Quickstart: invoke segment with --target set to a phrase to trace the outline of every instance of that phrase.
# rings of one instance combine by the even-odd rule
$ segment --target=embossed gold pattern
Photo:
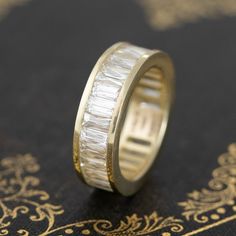
[[[103,219],[96,219],[84,220],[59,226],[56,223],[56,215],[62,215],[64,211],[62,206],[49,203],[49,194],[39,188],[40,180],[34,176],[38,171],[40,167],[35,158],[29,154],[12,157],[6,157],[0,161],[0,235],[15,235],[11,230],[14,228],[14,223],[23,216],[34,224],[43,223],[44,227],[41,230],[40,236],[57,235],[106,235],[110,236],[135,235],[149,235],[151,234],[165,236],[178,235],[189,236],[201,233],[225,223],[236,219],[236,207],[235,203],[236,193],[236,144],[231,144],[228,149],[227,153],[221,155],[218,160],[220,166],[212,172],[213,178],[209,183],[209,187],[198,191],[196,190],[188,194],[188,199],[177,204],[183,208],[182,216],[177,217],[173,216],[163,217],[158,215],[156,211],[149,215],[139,216],[136,214],[129,216],[119,222],[118,226],[109,220]],[[17,230],[16,234],[21,236],[34,235],[30,232],[35,227],[30,224],[29,228],[21,228]],[[186,232],[184,225],[190,221],[199,226],[194,230],[190,232]]]
[[[1,19],[1,18],[9,13],[12,8],[12,7],[19,6],[27,2],[28,1],[30,0],[0,0],[0,21]]]
[[[225,1],[217,0],[181,0],[183,1],[175,0],[137,0],[144,9],[146,13],[148,22],[154,29],[164,30],[182,25],[188,23],[196,22],[202,19],[211,19],[223,16],[236,16],[236,2],[233,0],[223,0]]]
[[[180,202],[179,205],[183,207],[184,211],[182,214],[188,221],[192,219],[199,223],[205,223],[209,221],[209,217],[215,220],[219,219],[219,214],[224,214],[226,210],[222,207],[229,205],[234,205],[234,200],[236,196],[236,144],[231,144],[228,149],[228,153],[222,154],[218,160],[220,167],[219,167],[213,171],[213,179],[209,183],[209,188],[207,189],[205,188],[200,191],[194,191],[188,194],[188,198],[185,202]],[[206,214],[213,213],[209,216]]]
[[[161,217],[155,212],[150,215],[145,215],[142,217],[137,216],[137,214],[133,214],[132,216],[127,216],[125,220],[121,220],[118,227],[114,227],[111,221],[101,219],[97,220],[90,220],[78,222],[73,224],[69,224],[55,229],[49,232],[45,235],[49,235],[51,233],[56,233],[62,235],[64,231],[67,234],[72,234],[87,235],[91,233],[93,236],[95,232],[96,235],[117,236],[125,236],[130,235],[128,236],[139,235],[145,235],[165,229],[171,232],[180,232],[183,230],[183,226],[181,224],[182,220],[176,219],[173,217],[169,217],[165,218]],[[91,231],[87,228],[92,228],[92,233]]]
[[[138,3],[144,8],[147,18],[149,25],[155,29],[164,30],[176,27],[187,23],[191,23],[196,22],[202,19],[211,19],[218,18],[222,16],[236,16],[236,2],[233,0],[223,0],[225,1],[217,0],[197,0],[181,0],[183,1],[175,0],[137,0]],[[0,21],[3,16],[8,14],[13,7],[22,5],[30,0],[0,0]]]
[[[45,221],[45,233],[50,230],[53,226],[55,220],[55,216],[64,212],[61,206],[52,204],[47,202],[49,199],[49,194],[42,190],[36,188],[40,182],[38,178],[31,175],[37,172],[40,168],[35,159],[31,155],[27,154],[25,155],[18,155],[15,157],[7,157],[1,160],[0,163],[1,170],[0,171],[0,207],[1,211],[0,220],[0,235],[14,235],[9,230],[9,226],[20,217],[27,215],[30,221],[35,222],[40,222]],[[28,229],[20,229],[17,231],[19,235],[29,235]]]
[[[38,178],[32,175],[39,171],[40,167],[33,156],[28,154],[24,155],[18,155],[15,157],[6,157],[0,161],[0,207],[1,211],[0,220],[0,235],[11,235],[13,234],[10,229],[14,222],[23,215],[27,215],[29,220],[36,223],[39,222],[43,222],[45,226],[40,235],[43,236],[55,234],[63,235],[77,233],[84,235],[87,235],[91,233],[90,228],[99,235],[110,235],[114,236],[123,235],[143,235],[157,231],[161,229],[168,229],[172,232],[179,232],[184,228],[181,224],[182,221],[173,217],[164,218],[159,216],[154,212],[150,215],[148,215],[139,218],[136,213],[131,216],[127,216],[125,220],[121,220],[118,227],[113,227],[113,223],[107,220],[99,219],[81,221],[59,227],[55,227],[55,216],[63,214],[64,211],[60,205],[54,205],[48,202],[49,198],[49,194],[42,190],[36,188],[40,182]],[[23,236],[32,235],[30,232],[31,229],[22,228],[17,230],[18,235]]]
[[[218,160],[220,166],[213,171],[213,178],[209,183],[209,187],[188,194],[188,199],[177,204],[183,208],[182,217],[175,218],[174,216],[166,217],[159,216],[156,211],[149,215],[139,216],[135,214],[128,216],[116,226],[110,220],[100,219],[85,220],[61,226],[56,226],[56,215],[62,215],[64,211],[62,206],[49,203],[50,195],[39,187],[40,180],[34,175],[39,171],[40,167],[35,158],[29,154],[12,157],[6,157],[0,161],[0,235],[16,235],[10,231],[16,221],[25,216],[30,222],[39,223],[43,223],[44,227],[42,228],[41,236],[54,235],[71,235],[75,234],[84,235],[94,235],[94,234],[115,236],[120,235],[149,235],[152,233],[156,235],[169,236],[173,234],[188,236],[198,234],[225,223],[236,219],[236,207],[235,203],[236,191],[236,144],[231,144],[228,149],[228,153],[221,155]],[[190,22],[195,22],[201,19],[218,17],[223,15],[232,16],[236,15],[236,4],[234,0],[217,1],[205,0],[206,1],[183,0],[180,5],[178,0],[139,0],[140,4],[145,8],[150,25],[155,29],[159,29],[163,30],[178,26]],[[21,5],[29,0],[0,0],[0,19],[7,14],[8,14],[12,7]],[[190,221],[200,224],[198,228],[190,232],[185,232],[184,225]],[[16,233],[21,236],[33,235],[31,232],[32,228],[19,228]]]

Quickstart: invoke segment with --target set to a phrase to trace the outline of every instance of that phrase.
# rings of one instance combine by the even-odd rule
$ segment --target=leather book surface
[[[229,0],[224,1],[224,8],[217,0],[213,5],[206,1],[185,1],[170,0],[124,1],[104,0],[100,1],[64,0],[47,0],[16,1],[0,0],[0,235],[128,235],[187,236],[191,235],[230,236],[236,235],[236,105],[236,30],[236,4]],[[175,101],[167,133],[161,150],[144,186],[136,195],[128,198],[115,194],[93,189],[83,184],[76,176],[72,161],[72,142],[74,123],[80,99],[89,74],[100,55],[110,46],[117,41],[127,41],[146,48],[160,49],[169,53],[173,59],[176,71],[176,90]]]

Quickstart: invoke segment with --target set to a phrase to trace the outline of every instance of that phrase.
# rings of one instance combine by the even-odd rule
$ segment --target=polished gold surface
[[[172,63],[167,54],[157,50],[150,50],[134,46],[127,43],[117,43],[107,50],[98,61],[93,70],[90,76],[81,100],[75,126],[73,150],[74,150],[74,161],[77,172],[87,184],[96,187],[110,191],[117,191],[124,195],[131,195],[137,191],[141,186],[154,160],[157,155],[163,139],[168,121],[169,113],[173,97],[173,82],[174,72]],[[108,81],[104,86],[110,86],[111,82],[115,84],[110,87],[117,93],[117,96],[112,96],[106,88],[101,86],[102,81]],[[104,127],[105,122],[109,122],[107,130]],[[107,141],[104,146],[100,143]],[[107,90],[104,94],[101,90]],[[109,118],[109,112],[112,112]]]
[[[157,68],[153,67],[145,73],[136,86],[130,99],[124,124],[122,130],[120,139],[119,154],[120,163],[119,163],[122,175],[130,181],[140,178],[145,173],[147,168],[155,157],[152,153],[156,143],[160,134],[160,130],[163,119],[163,114],[164,106],[163,102],[165,91],[163,76],[162,72]]]

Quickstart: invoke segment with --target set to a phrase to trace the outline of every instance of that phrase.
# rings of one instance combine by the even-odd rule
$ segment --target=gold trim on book
[[[165,30],[183,25],[187,23],[191,23],[199,21],[203,19],[211,19],[218,18],[224,16],[236,16],[236,2],[233,0],[213,0],[181,0],[183,1],[175,0],[136,0],[144,10],[146,14],[147,21],[152,28],[158,30]]]
[[[191,232],[189,232],[183,235],[184,236],[189,236],[196,235],[200,233],[204,232],[208,230],[219,226],[226,223],[231,221],[236,220],[236,215],[231,215],[233,216],[227,217],[214,223],[207,225],[203,227],[201,227]]]
[[[236,219],[236,205],[235,201],[236,195],[236,143],[229,145],[227,153],[221,155],[218,159],[219,166],[212,173],[213,177],[210,181],[207,188],[196,190],[188,194],[186,200],[177,204],[184,210],[179,216],[169,216],[165,217],[161,216],[155,211],[149,215],[138,216],[136,213],[121,220],[118,225],[114,222],[104,219],[89,219],[58,226],[56,222],[56,217],[64,213],[62,206],[49,203],[50,195],[39,187],[40,180],[34,175],[39,171],[40,167],[36,160],[36,158],[29,154],[3,158],[0,163],[0,235],[13,235],[16,230],[15,224],[19,218],[25,217],[25,221],[29,220],[29,228],[21,228],[17,230],[17,235],[24,236],[33,235],[34,224],[41,223],[42,231],[39,236],[58,235],[108,235],[112,236],[129,235],[149,235],[172,236],[176,235],[189,236],[196,235]],[[191,222],[193,225],[194,230],[188,231],[186,226]]]
[[[7,15],[13,7],[19,6],[24,4],[30,0],[0,0],[0,21],[1,19],[1,18]]]
[[[136,214],[130,216],[126,216],[124,220],[121,220],[118,226],[114,226],[112,222],[108,220],[102,219],[87,220],[70,224],[53,229],[46,234],[41,235],[50,235],[54,233],[61,235],[71,234],[78,235],[94,235],[95,232],[97,236],[98,235],[120,236],[122,235],[126,236],[127,235],[150,235],[151,233],[155,233],[161,230],[167,230],[170,232],[175,232],[175,233],[183,231],[183,227],[181,224],[182,220],[176,219],[173,217],[166,217],[168,218],[160,217],[155,211],[150,215],[145,215],[141,217]],[[166,232],[161,234],[164,236],[172,235],[170,233]]]
[[[198,1],[194,0],[182,0],[181,2],[178,0],[136,0],[140,6],[144,9],[147,19],[148,24],[154,29],[159,30],[165,30],[177,27],[183,25],[187,23],[193,23],[199,21],[203,19],[215,19],[219,18],[223,16],[227,16],[231,17],[236,15],[236,2],[233,0],[213,0],[202,0]],[[12,8],[22,5],[30,0],[0,0],[0,20],[10,12]]]
[[[15,235],[11,231],[11,226],[18,220],[24,216],[28,218],[32,222],[41,222],[45,224],[44,232],[48,232],[53,227],[55,220],[55,216],[63,213],[64,211],[60,205],[51,204],[49,201],[50,196],[47,192],[38,188],[40,182],[39,178],[32,175],[39,171],[40,167],[35,158],[28,154],[25,155],[18,155],[14,157],[6,157],[0,161],[0,225],[0,235]],[[20,229],[16,232],[21,236],[31,235],[29,229]]]
[[[236,196],[236,144],[231,144],[228,149],[227,153],[223,154],[218,158],[218,162],[220,166],[214,170],[212,174],[213,178],[209,183],[209,188],[205,188],[200,191],[194,191],[188,194],[188,200],[179,203],[179,206],[182,206],[184,210],[182,214],[186,219],[188,221],[193,220],[199,223],[207,223],[211,219],[216,220],[220,219],[220,216],[226,213],[226,206],[230,207],[231,205],[235,210],[235,202],[234,200]],[[209,211],[212,214],[208,215]]]

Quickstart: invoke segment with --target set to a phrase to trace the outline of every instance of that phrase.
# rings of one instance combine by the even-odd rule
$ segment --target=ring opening
[[[161,132],[161,127],[165,119],[165,113],[166,105],[165,107],[167,93],[164,79],[162,71],[156,67],[153,67],[146,71],[140,79],[131,96],[131,98],[127,108],[127,111],[123,127],[121,133],[119,145],[119,164],[122,175],[129,181],[134,181],[142,177],[150,167],[158,151],[160,139],[162,140],[163,132]]]

